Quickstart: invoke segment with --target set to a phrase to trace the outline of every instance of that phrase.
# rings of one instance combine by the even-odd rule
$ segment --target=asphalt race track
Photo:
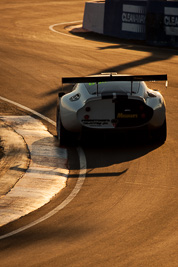
[[[70,27],[78,24],[82,21],[85,1],[81,0],[50,1],[42,0],[21,0],[15,1],[1,0],[0,35],[0,95],[36,111],[55,121],[56,103],[57,93],[63,76],[82,76],[104,72],[113,71],[132,74],[168,74],[169,86],[166,90],[163,83],[153,84],[156,88],[160,89],[166,101],[167,109],[168,139],[164,145],[147,144],[131,141],[128,145],[127,141],[110,143],[107,139],[101,141],[96,139],[94,145],[81,144],[87,163],[86,178],[80,191],[68,205],[53,216],[34,226],[17,234],[0,241],[0,265],[4,267],[9,266],[123,266],[165,266],[177,266],[178,262],[178,132],[178,77],[177,73],[178,59],[178,50],[165,48],[155,48],[142,45],[138,43],[126,42],[89,33],[69,33]],[[0,229],[0,235],[7,233],[29,224],[45,215],[65,200],[75,186],[80,171],[78,153],[75,147],[68,148],[70,173],[67,187],[49,203],[37,211],[19,220]]]

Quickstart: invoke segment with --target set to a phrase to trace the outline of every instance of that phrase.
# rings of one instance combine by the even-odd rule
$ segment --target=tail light
[[[89,120],[90,116],[89,118],[89,115],[84,115],[84,120]]]

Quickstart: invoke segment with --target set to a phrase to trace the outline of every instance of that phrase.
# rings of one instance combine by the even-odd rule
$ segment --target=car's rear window
[[[115,81],[111,81],[113,82],[99,82],[98,85],[98,94],[107,92],[122,93],[129,94],[131,91],[131,82],[125,81],[121,82]],[[136,94],[142,89],[143,90],[145,85],[143,82],[139,82],[135,81],[137,82],[133,82],[132,88],[132,92]],[[95,83],[85,83],[85,86],[90,94],[96,94],[97,90],[97,84]]]

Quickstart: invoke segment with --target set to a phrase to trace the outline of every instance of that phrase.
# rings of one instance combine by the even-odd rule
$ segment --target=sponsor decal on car
[[[138,118],[138,114],[130,114],[118,113],[117,116],[117,118],[126,119],[133,119],[136,118],[134,119]]]
[[[97,84],[95,83],[97,82],[95,82],[87,83],[91,86]],[[98,84],[102,84],[107,82],[104,81],[102,82],[98,82]]]
[[[85,125],[95,126],[99,126],[108,125],[109,121],[110,120],[82,120],[82,123]]]

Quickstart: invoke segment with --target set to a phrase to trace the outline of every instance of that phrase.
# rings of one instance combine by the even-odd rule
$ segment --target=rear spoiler
[[[101,82],[118,81],[131,81],[129,82],[138,81],[167,81],[167,74],[164,74],[160,75],[103,75],[84,77],[63,77],[62,79],[62,83],[97,83]]]

